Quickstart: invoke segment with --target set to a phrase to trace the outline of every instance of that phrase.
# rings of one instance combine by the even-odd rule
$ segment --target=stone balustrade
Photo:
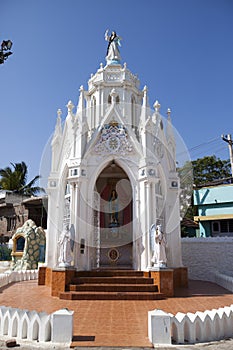
[[[174,315],[166,313],[160,310],[156,310],[148,312],[148,330],[149,338],[153,345],[164,344],[169,344],[174,343],[181,344],[216,341],[233,336],[232,321],[233,323],[233,304],[228,307],[220,308],[219,309],[207,310],[205,312],[187,313],[188,314],[180,313]],[[161,326],[162,324],[166,325],[167,332],[165,328],[161,330]],[[155,331],[159,328],[159,332]]]

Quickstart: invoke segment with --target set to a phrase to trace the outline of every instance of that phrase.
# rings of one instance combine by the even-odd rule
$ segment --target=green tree
[[[30,195],[35,195],[39,192],[43,192],[44,191],[41,187],[37,186],[35,186],[35,184],[38,180],[40,177],[39,175],[35,176],[29,183],[27,183],[28,169],[27,165],[23,161],[20,163],[11,163],[11,167],[7,167],[3,169],[0,169],[0,189],[5,190],[9,190],[14,192],[18,194],[32,196]]]
[[[197,207],[193,203],[193,184],[198,187],[198,186],[213,182],[214,181],[223,179],[231,177],[231,171],[230,160],[222,160],[213,155],[214,156],[206,156],[193,161],[188,161],[181,167],[177,169],[180,179],[180,205],[181,217],[185,217],[193,220],[193,218],[197,213]]]
[[[212,156],[206,156],[202,158],[192,161],[193,171],[194,184],[197,186],[202,185],[206,183],[212,182],[216,180],[223,179],[231,176],[231,172],[230,161],[228,160],[222,160],[214,155]]]

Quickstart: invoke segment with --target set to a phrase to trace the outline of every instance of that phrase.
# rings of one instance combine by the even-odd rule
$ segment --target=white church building
[[[180,231],[179,180],[176,170],[176,144],[169,109],[166,118],[161,117],[159,101],[154,102],[153,110],[149,107],[147,87],[141,88],[139,78],[128,69],[127,64],[121,64],[116,37],[106,35],[109,45],[106,65],[100,64],[100,68],[90,77],[86,89],[81,85],[77,107],[70,100],[67,105],[67,116],[62,124],[60,109],[57,113],[57,121],[51,145],[52,153],[51,169],[48,181],[48,221],[46,249],[46,266],[51,269],[56,269],[70,267],[79,271],[101,269],[128,269],[146,271],[153,269],[152,262],[154,241],[151,235],[151,225],[160,223],[166,238],[166,268],[173,269],[182,267]],[[66,256],[61,258],[61,248]]]

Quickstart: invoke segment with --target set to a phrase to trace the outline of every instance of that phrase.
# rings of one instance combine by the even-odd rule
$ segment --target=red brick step
[[[126,270],[94,270],[90,271],[77,271],[70,284],[66,286],[66,292],[60,293],[60,299],[71,300],[150,300],[163,299],[164,295],[158,292],[158,287],[154,283],[153,278],[146,277],[142,271]]]

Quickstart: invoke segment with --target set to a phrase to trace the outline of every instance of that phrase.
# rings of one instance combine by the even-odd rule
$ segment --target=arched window
[[[95,96],[92,97],[91,106],[91,111],[92,109],[91,118],[92,118],[91,123],[92,128],[95,128],[96,126],[96,100]]]
[[[135,98],[133,95],[131,98],[131,124],[133,129],[135,130],[136,124],[136,103]]]
[[[132,94],[131,101],[131,126],[134,131],[137,138],[139,140],[138,126],[136,115],[136,100],[134,96]]]
[[[70,208],[71,196],[70,185],[71,184],[67,183],[65,188],[64,205],[63,223],[64,224],[70,224]]]
[[[16,251],[22,251],[24,250],[25,242],[25,238],[21,236],[19,236],[16,241]]]
[[[112,99],[111,95],[108,95],[108,104],[111,104]],[[116,103],[119,104],[120,103],[120,99],[118,94],[116,97]]]

